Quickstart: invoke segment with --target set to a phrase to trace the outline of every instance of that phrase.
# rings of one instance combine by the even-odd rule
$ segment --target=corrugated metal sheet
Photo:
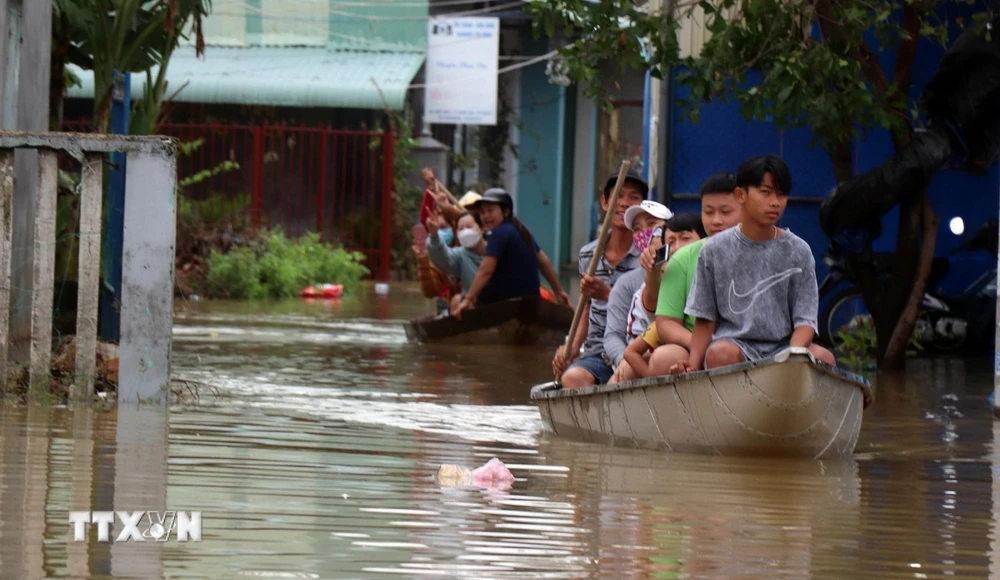
[[[403,106],[407,88],[424,60],[424,53],[392,53],[333,51],[321,48],[260,47],[234,48],[208,46],[203,59],[196,59],[193,48],[187,47],[178,48],[170,62],[167,77],[169,84],[166,93],[171,94],[187,82],[175,100],[184,102],[312,107],[330,107],[380,109],[384,108],[379,88],[391,108],[399,111]],[[69,66],[81,78],[83,86],[69,89],[68,97],[93,98],[93,73]],[[133,74],[132,79],[132,93],[135,98],[143,94],[145,87],[145,74]]]
[[[213,10],[211,15],[203,20],[203,35],[209,44],[220,46],[247,46],[247,23],[246,18],[248,7],[246,0],[213,0]],[[195,35],[189,30],[186,39],[180,40],[184,44],[194,45]]]
[[[704,10],[699,6],[695,6],[689,14],[681,20],[681,27],[677,34],[680,46],[680,54],[682,58],[699,55],[704,45],[711,37],[711,33],[706,27],[706,16]],[[736,5],[726,10],[726,18],[736,18],[741,5],[737,1]]]
[[[698,55],[706,41],[710,38],[711,34],[705,27],[705,14],[702,8],[696,6],[689,16],[683,19],[678,34],[680,49],[680,56],[684,58]]]

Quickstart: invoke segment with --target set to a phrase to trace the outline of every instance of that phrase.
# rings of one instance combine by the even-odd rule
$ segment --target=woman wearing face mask
[[[568,302],[568,297],[563,291],[554,270],[546,257],[544,265],[540,260],[544,253],[539,250],[530,232],[513,214],[513,199],[501,188],[492,188],[483,193],[480,203],[480,218],[484,230],[490,232],[484,257],[471,286],[453,315],[460,318],[463,311],[477,305],[485,305],[513,298],[539,295],[540,282],[538,269],[543,269],[555,295],[560,297],[560,301]]]
[[[644,332],[655,310],[655,304],[648,304],[643,300],[645,287],[649,281],[650,272],[640,267],[620,277],[613,287],[608,299],[605,331],[603,343],[607,364],[616,370],[609,383],[620,382],[627,363],[623,363],[624,350],[632,340]],[[624,215],[624,225],[633,231],[633,246],[642,256],[650,246],[660,247],[664,229],[673,215],[667,207],[654,201],[644,200],[640,204],[628,208]]]
[[[413,250],[417,260],[417,270],[421,291],[426,298],[436,299],[439,315],[445,316],[450,313],[450,305],[453,298],[461,294],[461,289],[457,281],[446,272],[439,270],[432,262],[427,252],[427,245],[430,240],[439,241],[444,245],[449,246],[454,245],[454,233],[447,221],[442,216],[439,210],[432,210],[423,227],[425,232],[429,232],[432,223],[435,233],[427,235],[427,241],[414,243]]]
[[[440,236],[441,231],[429,220],[427,226],[429,236],[427,246],[427,251],[433,264],[442,271],[459,279],[463,294],[452,296],[450,310],[454,313],[463,296],[469,291],[486,250],[487,243],[483,236],[482,223],[478,217],[472,214],[466,213],[459,218],[457,224],[458,230],[457,237],[460,247],[447,247],[445,239]]]

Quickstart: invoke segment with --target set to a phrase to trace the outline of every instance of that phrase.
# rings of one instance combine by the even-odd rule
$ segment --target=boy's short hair
[[[664,237],[667,229],[674,232],[693,231],[698,234],[700,238],[705,238],[707,235],[700,215],[692,212],[682,212],[674,215],[667,223],[664,229]]]
[[[771,155],[754,157],[743,162],[738,169],[736,177],[737,186],[743,189],[762,186],[766,172],[771,174],[775,184],[782,194],[790,195],[792,187],[792,182],[789,168],[782,158],[773,154]]]
[[[737,186],[737,182],[736,175],[731,172],[722,172],[709,176],[703,183],[700,190],[700,195],[703,196],[709,194],[728,193],[732,193]]]

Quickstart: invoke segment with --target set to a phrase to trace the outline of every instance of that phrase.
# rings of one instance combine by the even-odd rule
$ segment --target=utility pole
[[[660,149],[661,105],[662,80],[653,77],[647,68],[645,78],[644,111],[644,151],[645,179],[653,191],[653,199],[662,199],[664,194],[657,186],[661,153]],[[662,14],[663,0],[648,0],[649,18],[659,18]]]

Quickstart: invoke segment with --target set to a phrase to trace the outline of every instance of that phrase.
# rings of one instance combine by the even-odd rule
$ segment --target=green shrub
[[[259,237],[251,246],[233,249],[226,254],[213,250],[208,259],[208,277],[219,286],[218,291],[212,291],[210,295],[224,295],[222,288],[233,298],[245,299],[294,297],[307,286],[327,283],[344,285],[345,293],[355,290],[362,277],[368,274],[368,269],[363,265],[364,255],[358,252],[349,252],[340,247],[321,242],[318,234],[312,232],[296,240],[288,239],[280,229],[261,230]]]

